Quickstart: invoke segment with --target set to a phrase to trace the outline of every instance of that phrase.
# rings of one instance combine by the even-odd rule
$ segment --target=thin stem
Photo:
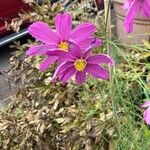
[[[109,0],[108,5],[107,7],[107,0],[105,2],[105,16],[106,14],[105,19],[105,32],[107,29],[108,20],[110,11],[111,7],[110,9],[111,5],[111,0]]]

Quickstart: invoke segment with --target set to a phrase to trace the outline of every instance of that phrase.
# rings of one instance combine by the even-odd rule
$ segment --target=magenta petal
[[[125,23],[124,21],[124,26],[127,32],[130,33],[134,30],[133,29],[134,20],[129,21],[131,22],[126,21]]]
[[[142,4],[141,9],[142,15],[149,18],[150,16],[150,1],[148,0],[144,0],[144,1],[140,3],[142,3],[141,6]]]
[[[73,56],[75,58],[81,58],[82,56],[82,51],[78,45],[74,44],[70,44],[70,49],[69,53],[71,54],[70,57]]]
[[[92,44],[93,38],[94,37],[89,37],[91,38],[88,38],[84,40],[80,41],[77,43],[75,43],[79,45],[81,49],[85,50],[85,49],[89,48],[90,44],[91,42]]]
[[[65,61],[73,61],[73,60],[69,53],[61,50],[57,50],[51,49],[52,50],[48,50],[46,53],[46,55],[52,56],[56,56],[59,57],[58,62],[59,64]]]
[[[58,77],[59,71],[60,71],[62,66],[64,66],[66,62],[64,62],[58,66],[55,71],[52,77],[51,82],[54,82],[57,77]]]
[[[26,51],[26,55],[30,56],[41,55],[46,54],[48,50],[48,49],[55,48],[55,46],[45,45],[41,45],[37,46],[32,46]]]
[[[55,71],[51,81],[54,81],[58,76],[59,75],[63,72],[68,68],[74,65],[72,64],[74,63],[68,62],[64,62],[60,64]]]
[[[90,45],[92,45],[93,48],[95,48],[102,45],[102,43],[103,43],[101,39],[97,38],[95,38]]]
[[[93,64],[106,64],[104,63],[109,64],[111,65],[109,66],[114,66],[115,62],[114,61],[110,56],[104,54],[100,54],[98,55],[92,56],[87,59],[88,63]]]
[[[72,56],[71,56],[67,53],[62,54],[60,57],[59,55],[58,64],[60,64],[65,61],[69,62],[73,62],[74,61]]]
[[[146,110],[143,112],[143,118],[145,118],[147,114],[147,111]],[[145,120],[145,119],[144,119]]]
[[[61,81],[65,83],[66,82],[70,79],[68,78],[70,78],[77,72],[74,67],[70,67],[72,68],[67,68],[63,73],[60,78]]]
[[[148,108],[147,108],[143,114],[144,120],[146,123],[146,124],[150,125],[150,107]]]
[[[138,12],[140,8],[140,1],[136,0],[132,0],[134,1],[132,2],[130,8],[128,10],[127,15],[125,19],[124,26],[125,24],[125,29],[126,29],[128,33],[132,32],[134,20],[136,16],[136,15]]]
[[[86,76],[86,72],[84,71],[82,72],[77,72],[76,75],[76,82],[79,84],[83,84],[81,83],[85,82]]]
[[[77,44],[79,45],[81,49],[85,50],[89,48],[95,48],[102,45],[102,40],[97,38],[91,37],[84,40],[80,41],[79,40]]]
[[[91,49],[89,48],[85,50],[83,54],[83,58],[87,60],[90,56]]]
[[[55,18],[55,22],[56,30],[58,34],[61,39],[62,40],[66,40],[69,36],[71,31],[72,23],[72,16],[68,13],[59,13]]]
[[[49,25],[43,22],[36,22],[29,26],[28,31],[30,34],[38,40],[44,43],[48,44],[57,45],[60,41],[60,40],[56,33],[52,31],[52,29],[48,26]]]
[[[51,49],[46,52],[47,55],[56,56],[62,56],[66,54],[67,56],[67,52],[61,50],[55,49]]]
[[[97,78],[102,78],[100,79],[108,80],[109,78],[109,74],[107,70],[101,66],[96,64],[88,64],[86,68],[86,71],[93,76]]]
[[[48,56],[48,58],[47,58],[43,61],[42,62],[40,65],[40,69],[39,67],[40,71],[46,71],[50,65],[58,59],[58,57],[52,56]]]
[[[65,62],[65,65],[61,66],[61,67],[58,74],[60,75],[64,73],[66,70],[66,69],[71,68],[73,67],[73,63],[71,62]]]
[[[73,30],[72,30],[71,34],[69,38],[70,41],[73,41],[78,44],[78,42],[84,41],[85,40],[91,37],[94,32],[95,32],[96,28],[96,26],[91,23],[84,23],[78,26]]]

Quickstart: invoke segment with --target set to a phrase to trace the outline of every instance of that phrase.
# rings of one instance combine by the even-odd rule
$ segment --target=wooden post
[[[104,4],[105,14],[105,19],[106,31],[109,36],[110,40],[112,37],[111,23],[111,0],[104,0]],[[107,50],[107,52],[110,56],[110,48],[108,45]]]

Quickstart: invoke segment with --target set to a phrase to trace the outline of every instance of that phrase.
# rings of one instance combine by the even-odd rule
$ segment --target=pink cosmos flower
[[[26,55],[30,56],[39,55],[45,55],[46,59],[40,64],[40,69],[41,71],[45,71],[52,63],[56,61],[60,61],[69,50],[69,43],[72,42],[80,46],[81,49],[85,49],[90,46],[88,45],[94,40],[93,33],[95,32],[96,28],[92,23],[88,22],[82,24],[78,26],[72,30],[72,16],[68,13],[64,13],[62,14],[60,13],[56,15],[55,20],[56,31],[50,28],[47,23],[41,22],[36,22],[29,26],[28,31],[33,37],[42,42],[42,44],[37,46],[32,46],[26,53]],[[94,46],[98,46],[103,42],[99,39],[96,39]]]
[[[125,29],[126,29],[128,33],[131,33],[133,29],[134,20],[136,16],[139,13],[137,12],[141,13],[142,16],[150,18],[150,0],[127,0],[124,5],[124,8],[128,10],[127,13],[124,24],[125,25]]]
[[[66,82],[74,75],[75,75],[76,81],[78,84],[82,84],[85,81],[87,73],[97,78],[100,78],[104,80],[108,80],[109,78],[109,72],[101,65],[104,64],[108,64],[111,66],[115,65],[114,64],[114,62],[112,58],[107,55],[103,54],[96,55],[92,56],[90,54],[90,49],[83,51],[76,45],[72,45],[70,51],[69,55],[68,53],[68,58],[65,59],[67,60],[60,65],[59,65],[54,74],[52,80],[53,81],[58,77],[61,81],[65,83]]]
[[[150,100],[146,101],[145,102],[141,107],[145,109],[146,109],[143,114],[144,120],[146,123],[146,124],[150,125]]]

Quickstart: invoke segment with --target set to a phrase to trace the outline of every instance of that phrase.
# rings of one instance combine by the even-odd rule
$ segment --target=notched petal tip
[[[55,22],[56,30],[58,35],[61,40],[65,40],[68,39],[69,36],[71,31],[72,25],[72,18],[71,14],[64,12],[66,13],[61,13],[57,14],[55,18]]]
[[[40,21],[36,21],[38,22],[35,22],[30,25],[29,25],[28,29],[27,29],[29,33],[32,32],[33,28],[34,28],[40,25],[49,25],[47,23]]]
[[[67,16],[72,18],[72,15],[68,12],[61,12],[57,14],[55,18],[58,17],[62,17]]]

